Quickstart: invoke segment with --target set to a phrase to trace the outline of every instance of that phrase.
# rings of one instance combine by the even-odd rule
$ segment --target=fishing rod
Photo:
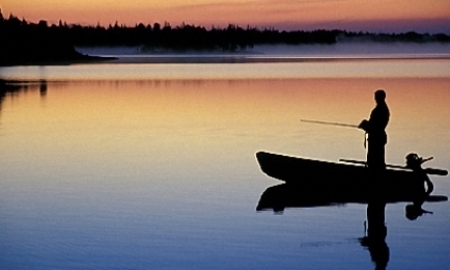
[[[439,175],[444,176],[448,175],[448,171],[444,169],[428,168],[424,168],[426,169],[423,169],[425,173],[435,175]],[[367,162],[365,161],[356,160],[346,159],[339,159],[339,161],[349,163],[366,165],[367,167]],[[396,165],[386,164],[387,169],[388,168],[403,169],[412,169],[406,166]],[[422,161],[424,162],[428,161],[434,158],[432,157],[429,158],[425,159]]]
[[[344,123],[333,122],[323,121],[316,120],[300,119],[301,122],[316,124],[326,125],[337,126],[343,127],[356,128],[361,128],[357,125]]]
[[[300,119],[301,122],[316,124],[335,126],[363,129],[358,125],[350,124],[345,123],[333,122],[332,122],[316,120]],[[443,169],[429,168],[425,168],[424,171],[428,174],[439,175],[444,176],[448,175],[448,171]],[[339,161],[348,163],[361,164],[367,166],[367,162],[363,161],[347,159],[340,159]],[[386,167],[390,168],[403,169],[412,169],[410,168],[405,166],[386,164]],[[423,163],[432,159],[434,158],[432,157],[424,159],[420,162]],[[364,146],[367,146],[365,145],[366,141],[364,141]]]

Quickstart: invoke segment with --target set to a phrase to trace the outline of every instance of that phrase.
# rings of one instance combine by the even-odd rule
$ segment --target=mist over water
[[[441,57],[446,58],[450,57],[450,43],[441,43],[437,42],[423,43],[382,42],[359,41],[341,41],[336,44],[328,45],[320,45],[316,44],[308,45],[259,45],[255,46],[251,49],[241,50],[234,52],[211,51],[201,52],[194,51],[182,52],[178,52],[159,50],[152,52],[139,47],[77,47],[78,51],[85,54],[101,56],[116,56],[126,58],[140,56],[161,56],[168,55],[176,57],[189,56],[222,56],[275,57],[294,57],[345,58],[393,58],[400,57],[405,58],[412,57],[416,58],[425,57]]]
[[[450,57],[450,44],[446,43],[429,43],[425,44],[413,43],[401,43],[397,42],[387,43],[368,42],[341,42],[331,45],[306,45],[292,46],[288,45],[266,46],[255,46],[252,52],[268,55],[296,55],[308,57],[309,56],[336,57],[374,57],[421,56],[437,56]]]

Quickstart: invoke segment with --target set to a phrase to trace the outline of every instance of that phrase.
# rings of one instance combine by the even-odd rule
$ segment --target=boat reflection
[[[343,195],[338,192],[334,194],[329,192],[323,193],[318,189],[305,189],[298,185],[284,184],[276,185],[268,188],[262,193],[256,209],[257,211],[272,210],[276,213],[281,213],[287,208],[300,208],[326,206],[341,205],[349,203],[354,203],[369,204],[372,202],[377,202],[376,196],[370,197],[369,198],[350,193]],[[418,200],[415,202],[411,198],[405,199],[405,197],[400,194],[398,198],[390,196],[383,199],[383,203],[390,203],[407,202],[414,203],[406,207],[407,213],[407,218],[414,219],[427,212],[421,208],[421,204],[417,204],[418,201],[434,202],[447,201],[448,197],[441,195],[430,195],[424,200]]]
[[[298,185],[286,184],[280,184],[266,189],[261,195],[256,210],[261,211],[271,210],[278,214],[282,214],[285,209],[290,208],[298,208],[321,207],[354,203],[367,204],[365,227],[365,236],[359,239],[362,246],[367,248],[375,265],[375,269],[386,269],[389,259],[389,248],[385,240],[387,235],[387,228],[385,224],[385,209],[387,204],[402,202],[411,203],[406,206],[406,218],[413,220],[425,213],[431,213],[422,209],[423,202],[439,202],[448,200],[447,196],[435,195],[430,195],[424,200],[407,200],[402,196],[396,198],[389,196],[389,201],[382,197],[372,196],[366,198],[349,194],[345,195],[326,193],[321,193],[318,189],[317,191],[302,188]]]

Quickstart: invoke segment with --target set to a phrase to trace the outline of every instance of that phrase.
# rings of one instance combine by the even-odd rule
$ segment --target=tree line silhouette
[[[31,64],[57,64],[89,61],[98,60],[98,57],[91,57],[81,54],[75,50],[72,41],[61,36],[54,26],[48,27],[47,22],[41,21],[36,24],[27,22],[11,15],[9,19],[5,19],[0,12],[0,66],[8,65]]]
[[[249,49],[256,45],[288,44],[292,45],[307,44],[334,44],[343,39],[349,39],[362,38],[368,40],[384,42],[398,41],[407,42],[427,42],[431,41],[450,42],[450,36],[443,34],[421,34],[414,32],[398,34],[375,34],[364,32],[349,32],[341,30],[281,31],[271,28],[260,29],[248,26],[244,28],[237,25],[231,24],[223,28],[213,27],[209,30],[202,26],[184,24],[173,27],[167,22],[162,25],[158,23],[145,25],[141,23],[132,26],[120,25],[116,23],[107,27],[99,25],[93,26],[84,26],[77,24],[69,24],[61,21],[57,24],[48,25],[48,22],[42,20],[37,23],[30,23],[11,14],[8,18],[4,18],[0,11],[0,34],[2,38],[0,45],[0,65],[8,64],[42,62],[59,62],[86,61],[94,59],[78,53],[73,46],[110,46],[139,46],[148,51],[157,50],[162,50],[179,52],[192,51],[217,51],[232,52]]]

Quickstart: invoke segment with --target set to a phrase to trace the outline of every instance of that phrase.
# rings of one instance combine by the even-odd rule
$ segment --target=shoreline
[[[0,63],[0,68],[6,67],[29,66],[50,66],[54,65],[54,66],[58,65],[60,66],[76,64],[90,64],[99,63],[116,60],[118,59],[116,57],[102,56],[97,56],[84,55],[75,58],[59,59],[49,59],[41,60],[43,59],[35,60],[14,60],[4,63]]]
[[[18,61],[15,63],[11,63],[0,65],[0,68],[16,67],[23,66],[64,66],[84,64],[90,65],[105,64],[109,64],[113,65],[120,64],[229,64],[290,63],[351,62],[360,62],[391,61],[398,60],[407,61],[430,60],[450,60],[450,54],[385,54],[363,55],[275,55],[241,54],[199,54],[193,53],[191,54],[145,54],[123,55],[105,55],[89,56],[76,59],[51,60],[29,61]]]
[[[381,56],[277,56],[233,55],[148,55],[117,55],[114,60],[109,61],[108,64],[235,64],[258,63],[286,63],[323,62],[374,61],[405,60],[450,60],[450,55],[421,55],[413,56],[409,55],[401,56],[389,56],[385,55]]]
[[[114,57],[117,59],[108,63],[174,63],[178,64],[187,63],[271,63],[286,62],[290,63],[303,62],[346,61],[400,60],[450,59],[450,44],[434,43],[436,44],[413,44],[393,43],[355,42],[344,42],[331,45],[257,45],[250,49],[241,50],[234,52],[229,52],[217,50],[211,50],[197,51],[193,50],[183,51],[162,50],[148,51],[140,46],[92,47],[74,47],[77,51],[83,54],[110,57]]]

